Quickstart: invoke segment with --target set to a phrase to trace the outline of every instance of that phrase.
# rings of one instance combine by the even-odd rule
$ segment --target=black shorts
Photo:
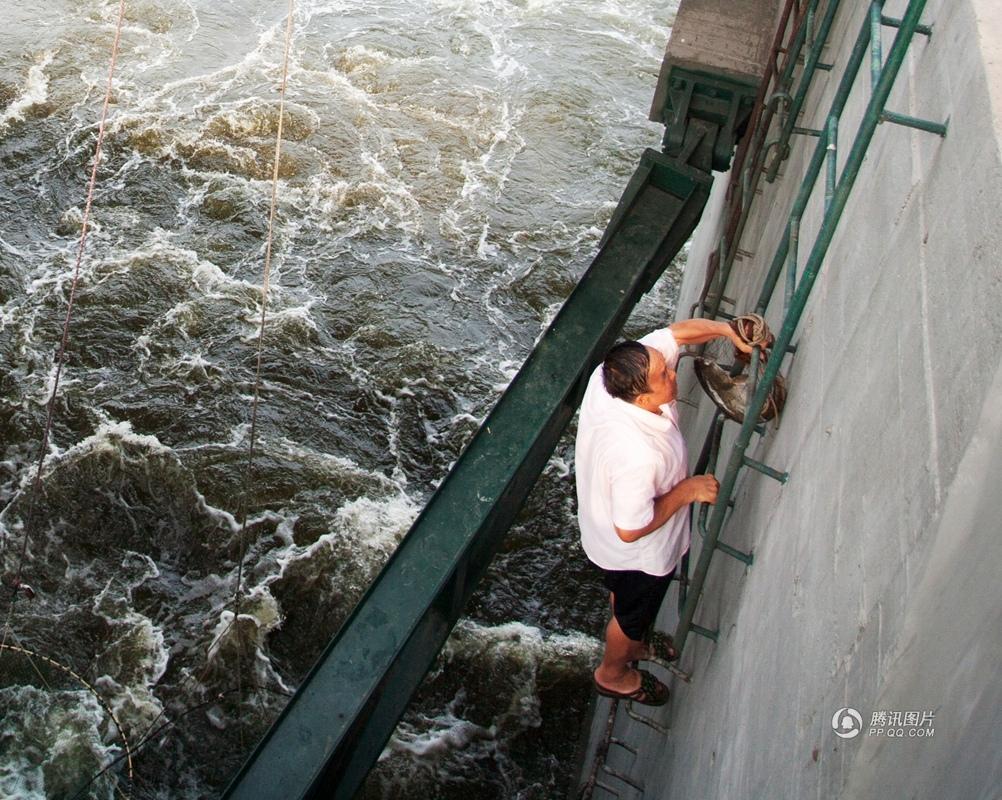
[[[626,571],[606,570],[600,568],[603,578],[603,584],[614,596],[613,613],[622,630],[631,640],[642,641],[649,628],[653,625],[675,571],[663,576],[654,576],[638,571]]]

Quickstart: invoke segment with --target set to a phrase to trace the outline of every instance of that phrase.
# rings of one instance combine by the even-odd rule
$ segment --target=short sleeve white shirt
[[[607,394],[600,364],[591,375],[581,406],[575,449],[578,514],[582,545],[588,558],[600,567],[611,570],[636,570],[657,576],[669,574],[689,546],[688,506],[676,513],[660,528],[633,542],[623,542],[614,529],[635,530],[645,527],[653,519],[655,498],[666,493],[687,476],[688,458],[685,443],[678,426],[675,402],[661,406],[661,415],[655,414]],[[670,329],[662,329],[641,338],[640,343],[660,350],[671,369],[677,366],[679,347]]]

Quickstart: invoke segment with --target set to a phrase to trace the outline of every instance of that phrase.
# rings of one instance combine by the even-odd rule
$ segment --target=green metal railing
[[[761,377],[753,373],[749,380],[752,396],[720,482],[719,498],[706,523],[704,506],[698,514],[703,543],[675,633],[675,645],[681,652],[691,631],[716,640],[716,632],[693,624],[693,619],[715,550],[724,549],[719,539],[732,500],[738,475],[745,466],[754,468],[777,480],[785,480],[786,474],[749,459],[746,454],[759,417],[785,358],[877,126],[882,122],[890,122],[945,136],[947,125],[889,112],[884,108],[914,33],[931,34],[931,28],[918,23],[927,0],[910,0],[901,21],[883,16],[883,0],[875,0],[869,7],[822,128],[817,134],[817,143],[761,291],[755,311],[764,313],[772,298],[782,269],[787,269],[787,300],[783,322]],[[871,57],[872,92],[840,175],[836,171],[838,124],[859,70],[868,52]],[[824,216],[798,280],[797,253],[800,235],[800,222],[824,164],[827,168]],[[881,49],[880,32],[883,25],[898,29],[885,62]],[[719,437],[720,420],[715,418],[709,435]],[[751,554],[742,554],[740,560],[749,566]],[[806,63],[818,65],[809,55]],[[725,285],[721,283],[718,295],[722,296]],[[757,352],[750,361],[757,365]],[[826,16],[828,28],[832,21]]]

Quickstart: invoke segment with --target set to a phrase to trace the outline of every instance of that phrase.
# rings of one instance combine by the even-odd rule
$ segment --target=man
[[[599,694],[658,706],[668,701],[668,688],[648,672],[632,667],[632,662],[654,658],[667,661],[677,657],[669,637],[650,630],[677,565],[689,545],[689,506],[696,502],[715,503],[719,484],[712,475],[687,477],[688,454],[679,428],[675,401],[677,390],[675,370],[681,346],[700,344],[718,338],[728,338],[740,352],[751,353],[751,347],[725,322],[694,318],[613,347],[591,376],[582,403],[575,449],[579,524],[585,554],[602,571],[604,584],[610,592],[613,615],[607,627],[604,657],[593,677]]]

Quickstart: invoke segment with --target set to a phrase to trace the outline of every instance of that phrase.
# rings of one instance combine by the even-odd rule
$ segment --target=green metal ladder
[[[742,470],[748,467],[784,484],[790,475],[748,457],[747,450],[754,434],[763,432],[757,421],[787,354],[795,351],[793,338],[877,126],[883,122],[910,127],[945,137],[948,124],[921,119],[886,110],[887,101],[914,34],[932,36],[932,28],[919,22],[927,0],[910,0],[901,20],[883,15],[884,0],[871,1],[821,130],[801,129],[794,125],[816,70],[821,68],[820,56],[841,1],[829,0],[813,42],[806,32],[794,39],[797,50],[809,43],[804,68],[796,93],[789,94],[793,73],[784,73],[777,92],[788,101],[786,118],[781,123],[778,138],[761,146],[767,152],[775,148],[779,156],[766,167],[759,152],[754,153],[750,163],[756,177],[741,176],[747,195],[736,211],[745,219],[750,208],[759,167],[764,168],[769,179],[775,178],[779,162],[789,154],[789,138],[797,133],[818,139],[756,304],[755,313],[764,314],[773,297],[782,272],[786,272],[783,322],[762,375],[758,375],[759,360],[757,351],[752,355],[749,383],[753,395],[729,456],[713,511],[702,505],[697,515],[697,525],[704,543],[688,585],[674,636],[677,650],[682,651],[691,632],[716,641],[719,632],[695,624],[694,618],[713,555],[717,549],[749,566],[753,563],[753,553],[742,552],[721,542],[720,535],[733,502],[737,479]],[[839,176],[837,169],[839,121],[858,73],[869,54],[871,95]],[[799,275],[798,258],[801,219],[817,183],[825,166],[824,217]],[[723,241],[716,294],[707,301],[707,293],[696,306],[707,316],[729,316],[719,311],[738,240]],[[708,471],[715,470],[723,417],[718,416],[711,422]],[[898,30],[885,61],[882,53],[881,28],[892,27]],[[744,221],[727,227],[740,236]],[[811,0],[807,12],[813,15],[820,2]]]

